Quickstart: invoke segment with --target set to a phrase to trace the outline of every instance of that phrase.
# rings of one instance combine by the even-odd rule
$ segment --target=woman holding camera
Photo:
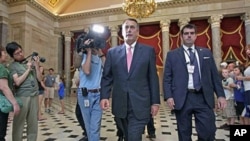
[[[23,104],[22,110],[20,111],[19,115],[15,116],[13,120],[12,141],[21,141],[23,138],[23,132],[25,121],[27,125],[27,140],[30,141],[36,141],[37,139],[38,125],[38,90],[38,85],[37,80],[41,82],[41,74],[39,70],[39,57],[37,56],[32,56],[30,60],[25,64],[23,63],[25,59],[23,51],[21,45],[20,45],[15,42],[12,42],[7,44],[6,49],[7,53],[15,60],[9,65],[10,71],[11,77],[12,77],[14,81],[16,96],[20,98],[22,100]]]
[[[18,115],[20,111],[20,108],[15,99],[11,90],[12,86],[12,80],[8,70],[7,69],[4,65],[4,64],[7,60],[7,55],[5,51],[5,48],[0,46],[0,85],[0,95],[4,95],[10,102],[13,105],[14,115]],[[1,121],[0,128],[0,141],[5,141],[5,138],[7,129],[8,119],[9,113],[3,113],[0,108],[0,123]]]

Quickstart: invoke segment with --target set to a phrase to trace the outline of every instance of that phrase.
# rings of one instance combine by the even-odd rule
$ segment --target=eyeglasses
[[[17,56],[23,53],[23,50],[22,50],[15,52],[13,55]]]
[[[188,34],[193,35],[196,33],[194,32],[185,32],[182,34],[186,35],[190,35]]]

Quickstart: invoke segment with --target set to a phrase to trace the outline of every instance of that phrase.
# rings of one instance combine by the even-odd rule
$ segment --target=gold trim
[[[159,56],[159,59],[163,65],[163,58],[161,57],[162,47],[160,44],[161,38],[159,37],[161,32],[162,31],[158,31],[157,33],[151,36],[146,36],[148,37],[140,35],[138,36],[141,37],[143,39],[151,39],[157,36],[158,42],[157,44],[159,49],[160,49],[158,55],[156,56]]]
[[[59,2],[59,0],[49,0],[48,3],[51,7],[55,7]]]
[[[239,27],[237,27],[235,31],[233,31],[229,32],[221,29],[221,34],[222,32],[221,36],[222,38],[222,34],[230,35],[231,34],[236,34],[238,31],[238,33],[240,37],[240,46],[241,48],[240,55],[242,58],[242,59],[246,60],[246,58],[243,54],[244,50],[245,52],[245,47],[242,42],[243,42],[243,37],[244,37],[241,33],[242,28],[243,24],[243,21],[241,21],[241,25],[240,23]],[[221,45],[222,47],[223,43],[222,40],[221,42],[222,42]],[[238,60],[236,61],[241,61],[237,58]],[[232,47],[231,45],[230,47]]]

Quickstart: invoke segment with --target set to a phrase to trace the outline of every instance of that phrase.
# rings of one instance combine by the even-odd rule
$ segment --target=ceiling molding
[[[233,1],[238,1],[236,0],[175,0],[173,1],[158,2],[157,5],[157,9],[162,9],[174,7],[188,6],[192,5],[190,6],[196,5],[208,3],[217,3]],[[121,7],[119,8],[112,8],[103,10],[99,10],[90,12],[85,12],[83,11],[82,13],[66,15],[64,16],[59,16],[59,20],[65,20],[78,17],[88,17],[99,16],[113,14],[120,14],[124,13],[124,12]]]
[[[55,19],[60,21],[78,18],[87,17],[94,17],[106,15],[117,14],[123,14],[124,12],[121,7],[115,8],[111,8],[100,10],[92,11],[90,12],[80,11],[77,13],[73,13],[68,15],[62,16],[53,14],[52,12],[48,10],[39,3],[34,0],[3,0],[5,1],[10,5],[19,4],[22,2],[27,2],[31,5],[48,15]],[[190,6],[208,3],[217,3],[233,1],[238,1],[236,0],[173,0],[175,1],[171,1],[159,2],[157,4],[157,9],[162,9],[174,7]],[[61,15],[63,15],[62,13]]]

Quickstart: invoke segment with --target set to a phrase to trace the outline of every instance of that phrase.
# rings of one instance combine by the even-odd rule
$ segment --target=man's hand
[[[226,99],[223,97],[219,97],[217,101],[218,101],[217,106],[218,104],[218,108],[223,110],[227,105]]]
[[[110,103],[108,99],[102,99],[100,103],[100,107],[104,110],[106,110],[110,107]]]
[[[159,105],[155,104],[151,106],[151,112],[152,116],[156,116],[158,112],[159,108]]]
[[[174,99],[172,98],[168,98],[166,102],[169,107],[171,110],[174,109],[175,103],[174,104]]]
[[[18,104],[17,103],[13,105],[13,109],[14,111],[13,112],[15,116],[19,114],[20,110],[20,108]]]

